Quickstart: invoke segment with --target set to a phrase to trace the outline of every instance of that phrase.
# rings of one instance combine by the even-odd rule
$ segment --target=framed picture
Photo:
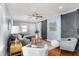
[[[50,31],[57,31],[57,24],[54,20],[54,22],[51,22],[49,25],[50,29],[49,27]]]

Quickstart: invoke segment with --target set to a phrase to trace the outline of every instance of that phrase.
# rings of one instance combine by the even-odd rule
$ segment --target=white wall
[[[6,55],[7,42],[8,34],[9,34],[8,29],[6,17],[6,11],[5,13],[6,8],[5,10],[5,5],[4,4],[0,4],[1,8],[0,9],[0,56],[5,55]]]
[[[28,31],[29,35],[35,35],[35,32],[36,28],[34,23],[30,23],[30,25],[28,22]]]
[[[48,39],[49,41],[54,40],[59,40],[60,42],[61,38],[61,17],[60,16],[57,16],[53,17],[49,17],[47,21],[47,33]],[[49,26],[50,22],[54,22],[52,21],[56,21],[57,25],[57,31],[50,31]]]
[[[37,25],[37,30],[39,31],[40,37],[41,35],[41,23],[37,23],[35,26],[35,23],[29,23],[28,27],[29,25],[28,30],[30,35],[35,35],[36,27]]]

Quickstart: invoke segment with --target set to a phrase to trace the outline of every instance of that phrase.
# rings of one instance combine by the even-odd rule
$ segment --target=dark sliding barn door
[[[43,39],[47,39],[47,20],[45,20],[41,22],[41,35]]]

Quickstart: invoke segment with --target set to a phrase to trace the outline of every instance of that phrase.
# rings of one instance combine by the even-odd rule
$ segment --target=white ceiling
[[[19,20],[24,20],[28,19],[27,16],[30,15],[35,11],[42,15],[47,17],[52,16],[58,15],[64,13],[69,12],[75,9],[78,9],[79,7],[79,3],[11,3],[7,4],[10,12],[14,19]],[[63,6],[63,9],[60,10],[59,7],[62,6]]]

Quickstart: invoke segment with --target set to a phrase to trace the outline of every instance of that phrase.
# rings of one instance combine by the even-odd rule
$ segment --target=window
[[[22,25],[21,28],[22,32],[27,32],[27,26],[26,25]]]
[[[23,25],[19,26],[12,26],[11,33],[14,34],[22,32],[27,32],[28,30],[27,25]]]
[[[20,33],[20,29],[19,26],[12,26],[11,33],[13,34]]]

